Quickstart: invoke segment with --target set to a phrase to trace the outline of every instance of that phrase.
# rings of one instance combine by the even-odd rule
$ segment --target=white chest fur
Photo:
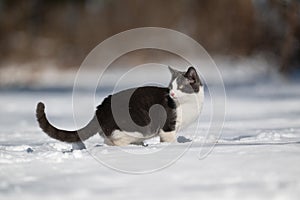
[[[176,123],[176,131],[178,131],[185,127],[189,125],[196,120],[201,112],[203,104],[204,98],[204,91],[203,87],[200,87],[200,89],[198,93],[194,93],[190,94],[184,93],[179,90],[175,90],[177,89],[170,91],[175,93],[174,98],[176,102],[177,106],[176,112],[177,116]],[[176,88],[176,85],[173,85],[173,88]]]

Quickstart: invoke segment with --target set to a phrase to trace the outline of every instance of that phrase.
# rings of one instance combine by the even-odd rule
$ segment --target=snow
[[[88,150],[71,150],[71,145],[53,140],[47,136],[38,128],[35,118],[35,109],[36,103],[42,100],[46,105],[46,111],[51,122],[61,128],[70,129],[77,128],[73,121],[72,102],[72,82],[74,77],[66,84],[33,89],[29,87],[1,89],[0,102],[0,199],[64,199],[68,198],[77,199],[97,198],[110,199],[138,199],[257,199],[297,199],[300,195],[300,108],[299,104],[300,100],[299,82],[290,82],[279,78],[277,74],[264,69],[251,71],[248,66],[243,71],[248,73],[242,73],[235,67],[233,71],[223,66],[222,71],[225,81],[227,99],[226,108],[226,120],[221,136],[211,152],[206,156],[201,155],[201,150],[208,152],[213,145],[216,138],[210,139],[203,145],[206,130],[210,123],[210,112],[209,108],[204,108],[200,120],[200,126],[197,135],[193,135],[196,123],[182,132],[176,144],[160,144],[157,138],[147,141],[148,147],[132,146],[119,148],[103,145],[103,140],[99,136],[95,136],[86,142]],[[88,90],[82,89],[82,107],[79,113],[82,120],[79,126],[87,122],[93,115],[84,107],[87,97]],[[117,165],[120,169],[135,170],[145,169],[152,173],[135,174],[122,172],[110,168],[97,161],[96,154],[102,161]],[[98,91],[96,95],[99,103],[110,91]],[[239,76],[234,81],[230,76]],[[167,159],[176,159],[170,164]],[[150,171],[155,167],[160,170]],[[181,157],[177,158],[180,153],[184,153]],[[161,152],[157,157],[156,152]]]

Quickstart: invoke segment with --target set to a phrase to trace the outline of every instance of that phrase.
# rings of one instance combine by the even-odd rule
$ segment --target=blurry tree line
[[[295,66],[299,66],[300,55],[299,51],[300,27],[300,0],[189,0],[65,0],[33,0],[29,1],[7,0],[0,0],[0,66],[4,66],[10,63],[21,63],[42,62],[46,60],[54,61],[59,67],[66,67],[79,66],[85,57],[98,43],[115,34],[133,28],[149,26],[170,28],[185,33],[199,42],[211,54],[220,54],[234,57],[245,56],[265,52],[274,54],[280,66],[280,70],[286,72]]]

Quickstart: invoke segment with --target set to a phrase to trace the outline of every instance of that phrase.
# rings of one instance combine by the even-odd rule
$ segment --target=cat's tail
[[[63,130],[57,128],[50,124],[46,116],[45,111],[45,105],[41,102],[40,101],[37,105],[36,110],[36,117],[40,127],[46,134],[52,138],[65,142],[71,143],[76,142],[83,141],[87,139],[96,134],[96,133],[101,131],[101,129],[97,119],[96,114],[93,118],[86,126],[80,129],[75,131],[71,131]]]

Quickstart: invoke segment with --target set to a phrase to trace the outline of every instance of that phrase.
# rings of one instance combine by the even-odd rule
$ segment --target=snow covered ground
[[[179,137],[179,144],[159,144],[155,139],[150,141],[148,147],[130,146],[122,148],[122,151],[143,155],[164,147],[168,148],[167,153],[153,158],[145,163],[140,163],[128,156],[120,154],[120,148],[101,145],[103,141],[99,136],[94,136],[89,144],[107,160],[123,160],[118,166],[131,169],[166,161],[170,152],[182,152],[189,147],[183,156],[168,167],[150,173],[135,175],[121,172],[108,168],[92,157],[89,150],[77,150],[70,152],[71,145],[53,140],[48,137],[38,128],[35,118],[35,107],[37,102],[43,100],[46,104],[46,111],[51,122],[61,128],[71,129],[76,127],[73,120],[72,105],[72,86],[55,86],[40,88],[22,88],[0,89],[0,199],[64,199],[68,198],[77,199],[97,198],[110,199],[138,199],[289,199],[299,199],[300,192],[300,83],[296,81],[290,82],[278,78],[276,74],[266,71],[239,76],[236,69],[229,71],[222,71],[225,80],[227,97],[226,120],[220,139],[211,153],[203,159],[198,158],[201,149],[210,148],[213,141],[208,141],[202,148],[202,141],[204,136],[201,132],[209,125],[209,112],[204,108],[201,118],[199,133],[194,138],[192,133],[195,128],[195,124],[183,132],[183,137]],[[84,107],[87,91],[82,89],[82,108],[80,116],[83,124],[89,120],[93,114]],[[99,91],[96,95],[100,102],[106,96],[108,91]]]

